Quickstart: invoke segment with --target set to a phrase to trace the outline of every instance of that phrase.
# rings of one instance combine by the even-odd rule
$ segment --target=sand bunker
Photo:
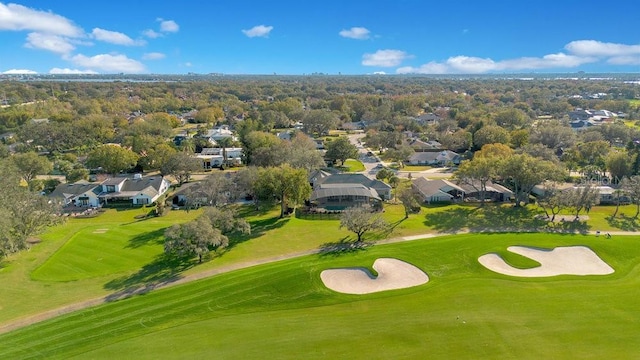
[[[530,258],[540,263],[540,266],[527,269],[521,269],[513,267],[505,262],[498,254],[487,254],[482,256],[477,260],[485,267],[495,272],[506,275],[524,277],[545,277],[561,275],[604,275],[613,273],[615,271],[589,248],[582,246],[562,247],[558,247],[551,250],[544,250],[518,246],[510,246],[508,251]]]
[[[95,234],[102,234],[107,232],[109,230],[107,229],[96,229],[92,232]]]
[[[429,278],[422,270],[410,264],[400,260],[391,258],[380,258],[375,261],[372,267],[378,273],[377,277],[373,276],[371,272],[365,268],[352,268],[332,269],[326,270],[321,273],[321,278],[326,287],[337,292],[349,294],[364,294],[411,287],[421,285],[428,282]]]

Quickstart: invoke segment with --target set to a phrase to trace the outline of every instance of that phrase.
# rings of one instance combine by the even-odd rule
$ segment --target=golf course
[[[212,254],[205,262],[169,260],[163,257],[164,228],[196,218],[200,211],[171,211],[164,217],[140,218],[145,209],[109,210],[92,219],[72,219],[44,233],[30,251],[18,254],[0,263],[0,359],[46,358],[81,359],[131,358],[136,359],[183,358],[240,359],[410,359],[439,358],[474,359],[570,359],[637,359],[640,324],[640,250],[635,219],[621,217],[611,220],[612,207],[594,207],[587,220],[550,226],[536,217],[536,207],[489,206],[485,209],[467,206],[427,207],[406,219],[401,205],[386,205],[384,217],[393,227],[384,233],[367,233],[365,246],[342,246],[353,241],[354,234],[340,227],[336,218],[278,218],[278,209],[239,209],[242,216],[251,224],[252,234],[232,237],[229,246]],[[406,273],[418,280],[405,286],[378,287],[379,291],[355,291],[348,294],[328,288],[323,273],[341,277],[337,269],[361,271],[363,282],[395,281]],[[552,273],[536,272],[534,276],[507,275],[489,267],[497,262],[519,274],[525,270],[550,267]],[[575,249],[597,267],[570,272],[583,264],[568,249]],[[613,237],[596,236],[596,231],[610,232]],[[621,207],[622,213],[633,213],[634,207]]]

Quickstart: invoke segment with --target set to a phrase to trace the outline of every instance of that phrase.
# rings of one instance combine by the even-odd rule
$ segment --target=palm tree
[[[233,139],[230,137],[223,137],[216,141],[218,146],[222,148],[223,161],[221,167],[224,167],[228,165],[228,161],[227,148],[231,146],[233,143]]]

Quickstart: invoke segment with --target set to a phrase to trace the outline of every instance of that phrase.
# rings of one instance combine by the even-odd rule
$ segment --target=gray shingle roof
[[[318,188],[313,191],[310,200],[312,201],[333,196],[362,196],[378,200],[382,200],[373,189],[360,184],[323,184]]]

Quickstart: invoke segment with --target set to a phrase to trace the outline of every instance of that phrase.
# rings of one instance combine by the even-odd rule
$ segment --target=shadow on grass
[[[488,204],[483,207],[458,207],[447,209],[442,209],[435,212],[428,213],[424,222],[425,225],[443,233],[457,233],[463,231],[480,232],[503,231],[542,231],[553,232],[586,233],[590,227],[586,222],[576,221],[570,221],[551,223],[541,215],[539,211],[524,207],[518,207]]]
[[[623,215],[620,217],[607,217],[606,219],[609,225],[615,228],[625,231],[640,231],[640,222],[638,218],[632,217],[628,217]]]
[[[280,218],[276,216],[276,217],[269,218],[252,221],[249,222],[251,226],[251,234],[232,233],[227,235],[229,239],[229,243],[227,247],[223,249],[223,253],[228,251],[237,245],[249,240],[257,238],[263,235],[267,232],[284,226],[289,222],[289,218]]]
[[[167,228],[162,228],[156,230],[143,233],[137,235],[131,238],[128,243],[127,248],[136,248],[147,245],[156,244],[164,244],[164,233]]]
[[[330,256],[335,257],[347,254],[363,251],[374,244],[364,241],[351,240],[349,237],[345,237],[336,242],[330,242],[320,245],[319,252],[320,256],[325,257]]]
[[[116,292],[110,295],[105,299],[108,301],[114,301],[132,296],[146,293],[156,288],[176,281],[183,277],[179,274],[194,266],[197,262],[193,259],[180,259],[166,256],[163,254],[156,257],[154,261],[142,267],[137,273],[112,280],[105,284],[103,288]]]

